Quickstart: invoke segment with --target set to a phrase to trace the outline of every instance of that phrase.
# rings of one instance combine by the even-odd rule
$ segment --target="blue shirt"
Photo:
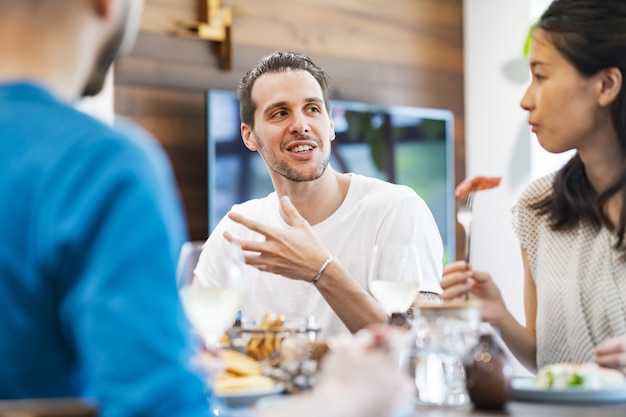
[[[190,367],[191,339],[176,291],[175,266],[180,247],[186,236],[181,204],[167,159],[156,142],[136,128],[131,136],[111,128],[59,101],[43,88],[31,83],[0,84],[0,324],[0,398],[91,396],[99,402],[102,416],[197,416],[210,414],[206,386]]]

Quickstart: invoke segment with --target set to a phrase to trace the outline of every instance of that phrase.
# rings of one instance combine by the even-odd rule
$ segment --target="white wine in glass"
[[[371,256],[370,269],[368,275],[368,290],[381,305],[390,318],[394,313],[404,314],[412,306],[418,295],[422,278],[422,270],[416,248],[409,245],[398,244],[374,245]]]
[[[220,257],[221,262],[219,274],[222,278],[219,285],[205,286],[193,280],[180,280],[179,294],[187,317],[190,323],[203,339],[207,349],[214,350],[219,346],[219,342],[223,335],[232,325],[237,313],[240,309],[243,297],[247,287],[244,274],[244,263],[243,253],[239,245],[233,243],[226,246],[224,252]],[[198,247],[188,251],[181,251],[181,258],[179,264],[189,262],[192,266],[182,267],[178,270],[194,269],[200,253],[193,253],[202,249]]]
[[[193,327],[204,339],[205,346],[209,349],[218,347],[220,339],[223,335],[232,325],[234,319],[240,307],[242,299],[242,294],[235,290],[228,288],[208,288],[190,285],[185,287],[180,290],[180,295],[184,309],[189,321]]]

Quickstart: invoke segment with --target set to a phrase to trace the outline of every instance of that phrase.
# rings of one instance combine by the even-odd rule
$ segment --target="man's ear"
[[[623,83],[622,73],[617,67],[612,67],[601,70],[599,75],[600,77],[600,89],[598,99],[598,104],[603,107],[608,107],[614,102],[622,89]]]
[[[257,151],[258,149],[257,143],[251,128],[246,124],[242,123],[240,128],[241,130],[241,134],[244,144],[249,150],[253,151]]]

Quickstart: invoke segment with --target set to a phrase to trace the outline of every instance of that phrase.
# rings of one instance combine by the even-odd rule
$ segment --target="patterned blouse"
[[[553,173],[539,179],[529,185],[513,208],[513,225],[522,246],[527,251],[531,273],[535,281],[537,296],[536,335],[537,343],[537,368],[560,362],[580,363],[592,360],[592,349],[608,337],[626,334],[626,261],[624,253],[614,249],[617,237],[605,227],[598,227],[584,220],[571,230],[555,232],[551,230],[547,216],[540,216],[528,206],[550,193],[552,189]]]

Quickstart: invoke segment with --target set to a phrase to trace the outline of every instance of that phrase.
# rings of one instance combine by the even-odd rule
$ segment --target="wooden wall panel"
[[[419,65],[446,70],[462,71],[462,9],[460,0],[371,0],[367,1],[349,0],[326,1],[278,0],[224,0],[223,5],[234,10],[233,38],[236,44],[265,48],[269,46],[273,49],[305,51],[310,54],[317,53],[337,57],[369,61],[383,60],[402,64]],[[188,0],[177,6],[174,2],[148,0],[141,28],[146,32],[167,33],[175,30],[177,21],[193,19],[194,14],[200,18],[201,14]]]
[[[333,98],[367,101],[385,105],[398,104],[450,109],[458,114],[463,114],[462,88],[463,89],[462,77],[455,73],[428,68],[394,64],[383,61],[358,61],[342,58],[336,58],[314,53],[309,54],[316,63],[324,68],[330,74]],[[121,60],[116,67],[116,83],[191,89],[199,90],[213,88],[235,89],[241,77],[263,55],[272,50],[235,45],[234,50],[235,58],[233,71],[224,71],[217,68],[217,60],[209,54],[206,42],[170,37],[163,35],[145,33],[140,35],[136,49],[132,56]],[[182,58],[170,59],[168,54],[187,56],[186,62]]]
[[[234,90],[242,76],[262,55],[275,50],[294,50],[306,53],[331,76],[333,98],[388,105],[395,104],[450,109],[455,113],[456,182],[464,177],[463,37],[461,0],[222,0],[223,6],[234,9],[233,40],[233,71],[220,70],[210,42],[173,36],[177,21],[202,19],[204,0],[147,0],[138,41],[132,55],[117,62],[115,69],[115,111],[138,122],[155,135],[165,148],[172,161],[187,211],[190,234],[193,239],[205,239],[207,231],[205,93],[207,89],[216,88]]]
[[[207,167],[207,155],[205,125],[205,104],[203,92],[191,90],[178,90],[170,88],[117,83],[115,87],[115,107],[117,112],[131,119],[145,128],[157,138],[166,151],[174,169],[175,176],[184,202],[187,216],[189,233],[195,239],[206,238],[208,226]]]

